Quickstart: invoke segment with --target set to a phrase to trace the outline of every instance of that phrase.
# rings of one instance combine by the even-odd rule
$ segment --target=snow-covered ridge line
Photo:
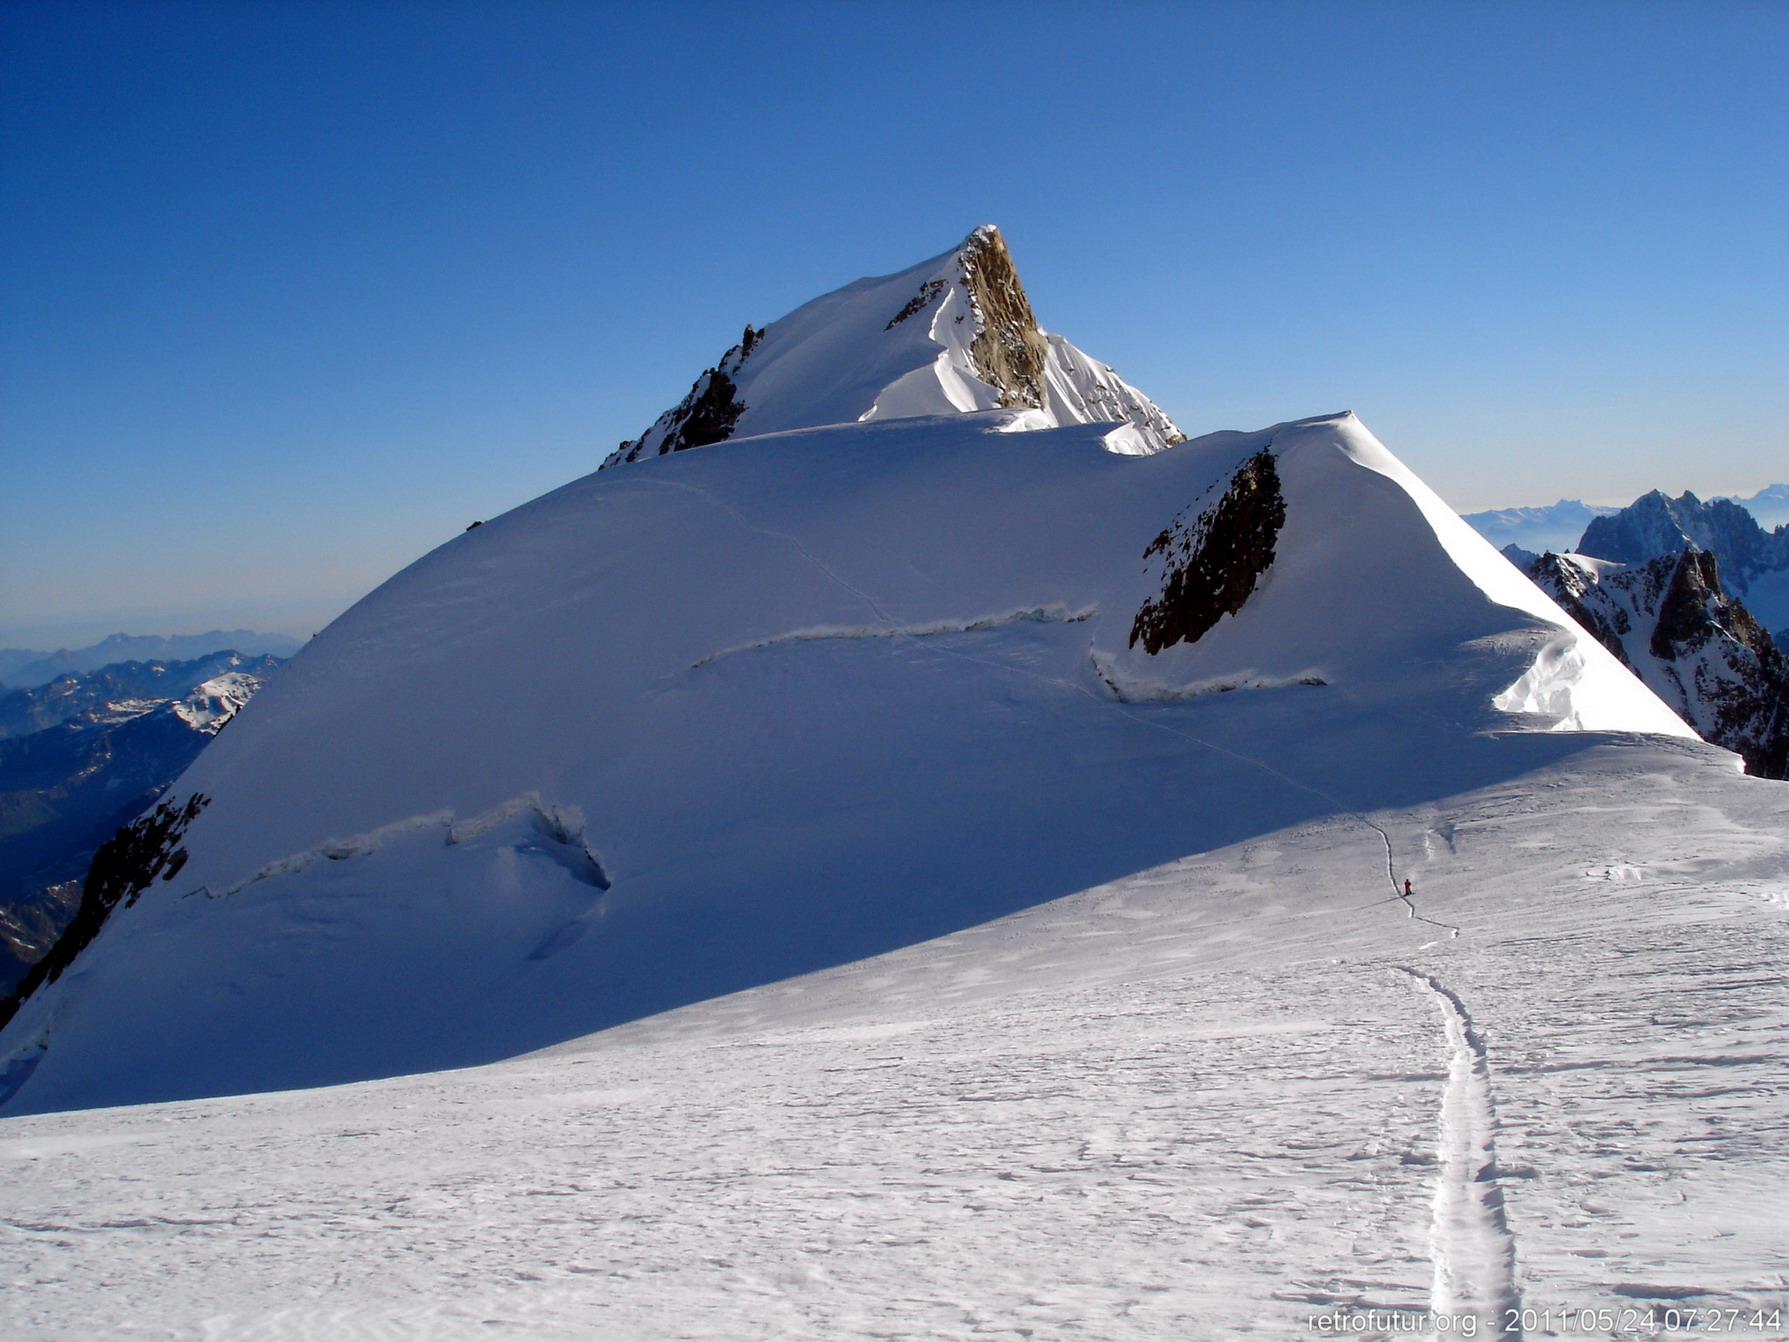
[[[1044,624],[1086,622],[1098,614],[1097,606],[1071,611],[1061,603],[1023,609],[964,620],[941,619],[906,625],[822,625],[803,628],[719,650],[691,664],[691,669],[697,669],[721,658],[786,643],[840,639],[919,638],[948,634],[979,632],[1029,623]]]
[[[585,822],[580,808],[543,803],[537,792],[528,792],[461,822],[447,809],[398,819],[351,838],[326,840],[312,847],[268,863],[247,876],[215,891],[203,886],[189,894],[203,893],[214,899],[236,894],[261,880],[301,872],[321,859],[335,861],[371,855],[390,839],[438,827],[444,829],[446,845],[462,844],[481,836],[517,816],[532,813],[543,835],[553,842],[580,849],[596,871],[590,883],[607,890],[609,881],[598,858],[584,841]]]

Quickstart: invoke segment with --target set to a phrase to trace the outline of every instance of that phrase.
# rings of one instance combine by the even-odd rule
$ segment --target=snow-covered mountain
[[[1727,589],[1742,599],[1750,613],[1770,631],[1789,627],[1789,524],[1767,532],[1742,505],[1722,498],[1704,503],[1689,491],[1674,499],[1654,490],[1618,512],[1591,521],[1576,548],[1581,554],[1638,565],[1662,555],[1675,555],[1693,546],[1715,555]]]
[[[748,325],[742,339],[696,381],[689,394],[637,439],[622,443],[605,467],[726,440],[816,426],[1002,408],[1029,410],[1014,426],[1030,428],[1099,423],[1127,426],[1107,436],[1108,450],[1142,454],[1182,441],[1185,435],[1147,397],[1064,339],[1039,328],[999,229],[989,224],[974,231],[957,248],[896,274],[861,280],[810,302],[759,331]]]
[[[191,661],[227,648],[245,656],[270,655],[283,660],[302,646],[303,640],[288,635],[258,633],[250,630],[217,631],[188,635],[140,635],[114,634],[91,646],[46,653],[19,649],[0,649],[0,685],[33,689],[70,674],[82,675],[120,664]]]
[[[1693,547],[1632,566],[1575,554],[1544,554],[1529,568],[1529,576],[1681,715],[1700,735],[1743,756],[1751,772],[1766,778],[1789,779],[1789,660],[1743,605],[1725,595],[1715,555]]]
[[[1463,514],[1464,520],[1500,550],[1512,545],[1536,555],[1550,550],[1558,552],[1572,549],[1590,522],[1618,510],[1610,507],[1563,499],[1552,505],[1533,507],[1518,507]]]
[[[1726,1335],[1774,1336],[1789,1317],[1785,1061],[1789,1059],[1789,788],[1743,774],[1345,414],[1199,438],[1141,456],[1136,423],[1056,424],[1024,405],[859,420],[810,401],[814,422],[763,432],[779,404],[758,382],[729,439],[599,472],[466,533],[406,569],[324,631],[94,863],[74,929],[0,1038],[8,1268],[0,1332],[55,1341],[157,1329],[173,1337],[974,1339],[1661,1335],[1718,1319]]]
[[[760,436],[594,474],[460,537],[398,575],[321,634],[198,761],[130,843],[141,864],[106,887],[119,912],[67,977],[30,997],[5,1035],[19,1111],[317,1084],[491,1060],[689,1002],[911,944],[1189,853],[1325,816],[1430,796],[1579,748],[1569,730],[1693,735],[1657,698],[1454,515],[1348,414],[1205,438],[1144,458],[1112,452],[1110,425],[1014,431],[1015,410],[877,421]]]
[[[219,678],[220,691],[234,684],[252,690],[284,660],[267,654],[255,658],[227,648],[185,661],[155,660],[108,664],[86,672],[65,672],[44,685],[0,692],[0,739],[33,733],[85,715],[120,719],[134,705],[139,712],[161,703],[184,699],[206,682]],[[232,677],[247,677],[240,685]]]

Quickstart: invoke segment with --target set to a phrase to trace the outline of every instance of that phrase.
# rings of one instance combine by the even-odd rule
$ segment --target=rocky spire
[[[1000,405],[1040,408],[1045,404],[1044,382],[1050,344],[1037,322],[1005,242],[997,227],[989,223],[975,230],[956,252],[962,282],[980,328],[969,346],[975,374],[1000,392]]]

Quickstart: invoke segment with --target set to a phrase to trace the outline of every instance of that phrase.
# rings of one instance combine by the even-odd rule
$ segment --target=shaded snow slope
[[[490,1060],[696,1000],[907,945],[1180,858],[1323,817],[1413,804],[1532,770],[1584,747],[1560,726],[1691,736],[1684,725],[1346,415],[1201,439],[1146,458],[1114,456],[1097,427],[1001,433],[1010,411],[833,427],[716,446],[586,478],[458,538],[397,576],[322,633],[223,733],[173,792],[210,799],[181,841],[186,863],[119,913],[67,975],[29,1000],[3,1037],[14,1112],[316,1084]],[[1222,578],[1223,610],[1203,609],[1192,573]]]
[[[1789,790],[1734,774],[1726,756],[1700,743],[1525,736],[1523,747],[1572,741],[1576,752],[1501,782],[1373,816],[1425,915],[1463,929],[1453,938],[1388,897],[1382,839],[1362,821],[1325,818],[1161,865],[1015,916],[873,959],[702,1004],[491,1067],[301,1092],[0,1120],[8,1289],[0,1295],[0,1333],[45,1342],[149,1334],[170,1339],[631,1339],[1096,1338],[1102,1341],[1429,1337],[1428,1310],[1447,1309],[1450,1336],[1498,1337],[1512,1297],[1526,1338],[1781,1337],[1789,1330],[1788,1095]]]
[[[700,377],[685,400],[664,415],[640,438],[623,444],[603,465],[609,466],[724,440],[833,424],[1010,407],[1034,412],[1012,422],[1016,429],[1106,422],[1128,426],[1107,440],[1111,451],[1145,454],[1183,440],[1184,436],[1148,398],[1065,340],[1040,329],[998,230],[990,225],[976,230],[959,247],[895,275],[863,279],[806,304],[760,331],[748,326],[743,340]]]

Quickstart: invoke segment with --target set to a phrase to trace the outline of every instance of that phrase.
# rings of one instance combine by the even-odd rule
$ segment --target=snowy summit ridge
[[[958,247],[894,275],[863,279],[812,301],[760,330],[747,325],[743,339],[698,378],[688,395],[637,439],[624,443],[602,464],[607,467],[734,438],[842,423],[1005,408],[1022,412],[1009,422],[1012,429],[1034,429],[1100,422],[1121,425],[1108,439],[1110,450],[1145,455],[1184,440],[1185,436],[1147,396],[1064,339],[1040,329],[1001,233],[991,224],[975,229]]]

